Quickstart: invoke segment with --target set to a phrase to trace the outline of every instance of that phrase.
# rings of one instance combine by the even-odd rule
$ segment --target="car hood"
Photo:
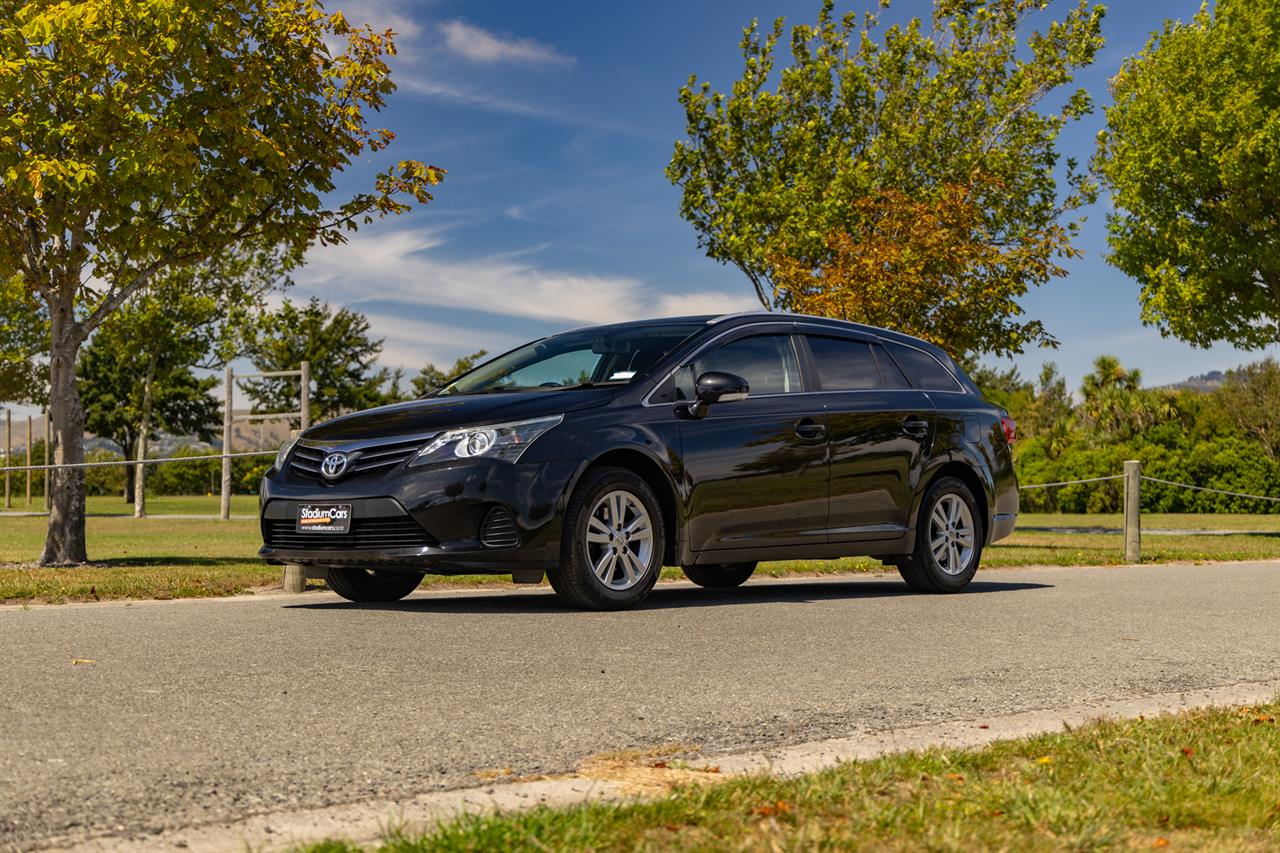
[[[302,438],[321,441],[350,441],[415,436],[461,427],[523,420],[595,407],[608,403],[616,389],[588,389],[560,391],[518,392],[436,397],[385,406],[346,415],[318,424],[302,433]]]

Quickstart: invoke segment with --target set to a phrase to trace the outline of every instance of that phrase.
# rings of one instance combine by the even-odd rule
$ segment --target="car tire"
[[[757,562],[693,565],[682,567],[683,572],[690,581],[704,588],[725,589],[740,586],[750,578],[757,566]]]
[[[422,581],[425,573],[410,571],[379,571],[356,568],[329,568],[327,575],[327,582],[330,588],[344,598],[354,602],[390,602],[402,599],[414,591]]]
[[[948,593],[961,591],[971,581],[979,565],[985,533],[974,495],[966,484],[958,478],[944,477],[932,483],[922,500],[917,520],[914,552],[911,556],[898,563],[899,572],[912,590],[925,593]]]
[[[594,610],[618,610],[633,607],[645,599],[651,591],[661,571],[665,549],[665,526],[658,498],[645,481],[629,470],[612,467],[589,469],[573,492],[565,511],[560,564],[547,574],[552,587],[563,602],[571,606]]]

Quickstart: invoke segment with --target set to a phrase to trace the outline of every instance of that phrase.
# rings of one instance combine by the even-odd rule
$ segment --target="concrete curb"
[[[522,811],[540,806],[567,807],[590,802],[618,802],[636,798],[620,783],[574,776],[484,786],[429,793],[398,801],[373,801],[254,816],[236,822],[203,825],[141,837],[108,836],[62,846],[55,840],[53,849],[85,853],[123,850],[210,853],[235,849],[280,850],[328,838],[343,838],[356,843],[375,843],[388,828],[397,827],[411,834],[426,831],[434,824],[463,815]],[[1273,700],[1280,691],[1280,680],[1237,684],[1184,692],[1162,693],[984,719],[945,722],[752,752],[704,756],[705,762],[718,764],[721,778],[763,773],[784,777],[817,771],[849,760],[864,760],[890,753],[939,746],[972,748],[1003,740],[1062,730],[1063,725],[1076,727],[1101,717],[1135,718],[1211,706],[1249,705]]]

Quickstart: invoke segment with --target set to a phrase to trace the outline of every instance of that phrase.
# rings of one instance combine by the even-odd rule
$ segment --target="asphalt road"
[[[793,743],[892,727],[1280,678],[1280,562],[1142,568],[983,571],[965,594],[946,597],[910,595],[896,577],[753,583],[729,593],[663,584],[637,612],[603,614],[566,611],[546,592],[425,594],[394,606],[355,606],[325,594],[249,599],[0,609],[0,848],[27,848],[108,833],[146,832],[300,806],[317,806],[476,784],[478,771],[508,767],[518,773],[564,772],[597,752],[670,743],[699,744],[707,752]]]

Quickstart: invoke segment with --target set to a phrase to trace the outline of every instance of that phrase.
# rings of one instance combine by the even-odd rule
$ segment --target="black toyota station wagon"
[[[940,348],[913,337],[847,322],[792,314],[752,313],[639,321],[580,329],[543,338],[498,356],[420,399],[338,417],[312,427],[282,447],[261,488],[262,557],[273,563],[298,563],[351,601],[392,601],[410,594],[427,572],[511,574],[517,583],[538,583],[545,575],[565,603],[592,609],[626,609],[647,597],[664,565],[678,565],[695,584],[715,588],[743,584],[761,560],[867,555],[896,566],[911,589],[924,592],[958,592],[974,577],[984,545],[1011,534],[1019,506],[1011,453],[1014,425]]]

